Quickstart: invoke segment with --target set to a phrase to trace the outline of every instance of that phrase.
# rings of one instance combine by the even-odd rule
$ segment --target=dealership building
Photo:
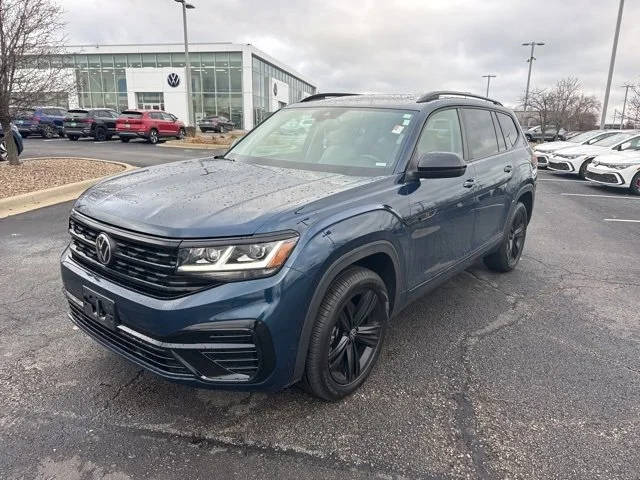
[[[188,124],[188,103],[186,81],[186,64],[183,44],[138,44],[134,45],[90,45],[70,46],[66,48],[67,55],[50,58],[52,66],[68,73],[76,89],[55,96],[58,106],[73,108],[112,108],[118,111],[129,109],[159,109],[172,113]],[[189,57],[191,69],[193,110],[196,121],[205,116],[220,115],[231,119],[238,128],[250,129],[269,114],[286,105],[316,93],[316,86],[302,75],[249,44],[217,43],[191,43]],[[42,59],[38,59],[38,67],[45,67]]]

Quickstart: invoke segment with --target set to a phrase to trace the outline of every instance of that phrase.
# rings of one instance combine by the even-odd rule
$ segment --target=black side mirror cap
[[[450,178],[462,176],[466,172],[467,165],[462,158],[458,154],[451,152],[430,152],[422,155],[418,161],[417,170],[417,177],[422,178]]]

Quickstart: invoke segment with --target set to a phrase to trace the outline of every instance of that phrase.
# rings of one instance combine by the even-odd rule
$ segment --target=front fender
[[[300,333],[293,378],[294,383],[303,376],[309,342],[318,309],[332,282],[344,269],[368,256],[381,253],[387,255],[393,263],[395,272],[396,293],[393,302],[396,309],[404,302],[406,261],[402,253],[408,251],[405,228],[399,217],[385,208],[380,208],[343,219],[332,223],[324,228],[308,241],[300,252],[293,267],[310,273],[314,278],[315,290],[312,295]]]

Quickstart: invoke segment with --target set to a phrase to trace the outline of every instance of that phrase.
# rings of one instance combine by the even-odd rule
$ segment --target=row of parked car
[[[118,135],[121,141],[127,142],[133,138],[143,138],[153,144],[168,137],[182,138],[185,134],[185,125],[174,115],[160,110],[126,110],[120,113],[108,108],[78,109],[67,110],[57,107],[35,107],[21,112],[15,117],[14,122],[23,138],[34,135],[49,138],[56,136],[65,137],[73,141],[83,137],[90,137],[102,142]],[[198,121],[198,126],[202,132],[224,132],[232,130],[236,127],[228,118],[221,116],[208,116]]]
[[[577,175],[581,178],[594,183],[627,189],[635,195],[640,195],[640,130],[592,130],[575,136],[563,141],[556,141],[537,145],[534,149],[538,162],[539,168],[547,168],[554,171]]]

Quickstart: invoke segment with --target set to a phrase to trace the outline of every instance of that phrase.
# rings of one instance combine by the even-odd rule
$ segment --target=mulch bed
[[[49,158],[51,159],[27,160],[22,160],[21,165],[16,166],[10,165],[6,162],[0,163],[0,199],[50,188],[118,173],[124,170],[123,166],[107,162],[66,158]]]

